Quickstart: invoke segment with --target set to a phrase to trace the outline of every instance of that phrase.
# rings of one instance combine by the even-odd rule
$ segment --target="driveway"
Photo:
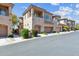
[[[46,37],[40,38],[34,40],[26,41],[14,44],[5,46],[1,46],[0,49],[0,55],[1,55],[5,56],[3,55],[8,56],[77,56],[78,55],[79,57],[79,31],[75,31],[77,32],[73,32],[68,34],[58,35]]]

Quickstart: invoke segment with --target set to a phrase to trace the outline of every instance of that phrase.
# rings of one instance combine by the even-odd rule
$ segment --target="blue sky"
[[[47,10],[48,11],[52,13],[57,15],[61,15],[63,17],[68,17],[68,18],[76,20],[77,23],[79,23],[79,4],[77,3],[32,3],[32,4],[40,7]],[[27,10],[27,7],[31,4],[29,3],[15,3],[12,11],[14,11],[12,12],[18,16],[22,16],[22,15],[25,10],[26,8]]]

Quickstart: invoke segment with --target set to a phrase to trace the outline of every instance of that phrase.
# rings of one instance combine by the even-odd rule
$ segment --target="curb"
[[[61,33],[54,33],[54,34],[51,34],[51,35],[49,34],[49,35],[41,36],[41,37],[34,37],[35,38],[23,39],[20,37],[21,38],[21,41],[10,40],[10,39],[12,39],[12,38],[9,38],[9,40],[7,40],[8,42],[6,44],[0,44],[0,46],[6,46],[6,45],[15,44],[15,43],[20,43],[20,42],[29,41],[29,40],[34,40],[39,38],[44,38],[44,37],[55,36],[55,35],[63,35],[63,34],[68,34],[68,33],[71,33],[74,32],[73,30],[72,32],[61,32]],[[15,39],[15,38],[14,38]],[[19,38],[18,39],[19,39]],[[9,40],[10,40],[10,41]]]

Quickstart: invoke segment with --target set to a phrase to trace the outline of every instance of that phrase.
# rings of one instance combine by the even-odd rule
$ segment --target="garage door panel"
[[[54,27],[45,27],[44,30],[45,28],[45,32],[52,32],[53,28]]]
[[[7,36],[7,26],[4,25],[0,25],[0,36]]]

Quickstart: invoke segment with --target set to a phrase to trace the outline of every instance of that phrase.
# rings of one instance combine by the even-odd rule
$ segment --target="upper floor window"
[[[5,16],[6,16],[6,10],[4,9],[0,9],[0,15]]]
[[[34,11],[34,16],[42,18],[43,16],[43,12],[41,11]]]
[[[44,18],[46,21],[50,21],[51,20],[51,16],[47,14],[46,15],[45,13]]]

